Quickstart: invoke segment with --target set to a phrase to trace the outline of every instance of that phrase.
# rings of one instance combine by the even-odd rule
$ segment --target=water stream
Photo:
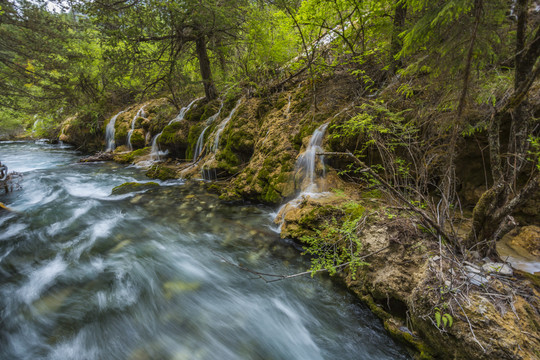
[[[135,125],[136,121],[139,117],[145,118],[146,115],[144,111],[144,106],[142,106],[137,112],[135,116],[134,116],[132,120],[130,129],[128,132],[127,139],[127,143],[129,151],[133,151],[133,147],[131,143],[131,138],[133,133],[135,129]]]
[[[77,163],[78,155],[71,150],[42,143],[10,142],[0,144],[0,160],[13,170],[24,173],[21,191],[0,195],[0,200],[13,210],[0,213],[0,359],[96,359],[220,359],[409,359],[405,351],[386,334],[379,320],[349,293],[325,276],[301,278],[267,284],[252,275],[222,261],[221,257],[260,272],[289,274],[305,270],[309,265],[290,244],[281,240],[271,229],[270,209],[258,206],[234,206],[223,203],[206,191],[204,182],[183,183],[179,181],[142,186],[131,192],[121,189],[111,194],[113,188],[125,182],[147,182],[139,169],[111,163]]]
[[[115,125],[117,117],[121,114],[125,112],[126,111],[120,111],[120,112],[113,116],[110,120],[106,127],[106,139],[105,137],[106,150],[104,151],[114,151],[116,145],[115,142]]]
[[[151,161],[153,162],[161,160],[161,157],[167,154],[167,152],[162,152],[159,147],[158,140],[162,134],[163,130],[154,136],[152,140],[151,150],[150,157]],[[173,123],[178,122],[183,120],[186,114],[194,105],[198,101],[203,98],[197,98],[190,103],[185,107],[181,108],[179,114],[168,123],[167,126]]]
[[[324,123],[314,131],[304,152],[299,155],[295,164],[295,187],[297,190],[297,196],[280,207],[274,215],[274,221],[278,226],[277,230],[280,232],[287,212],[298,206],[306,196],[315,197],[324,196],[325,182],[324,156],[317,154],[323,151],[322,146],[325,133],[329,123]],[[321,174],[317,175],[317,164],[321,167]]]

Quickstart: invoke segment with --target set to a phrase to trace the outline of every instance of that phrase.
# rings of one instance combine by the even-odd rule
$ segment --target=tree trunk
[[[204,35],[202,35],[196,39],[196,51],[199,62],[201,74],[203,82],[205,93],[207,100],[212,100],[217,98],[217,91],[213,82],[211,69],[206,46],[206,39]]]
[[[390,55],[390,60],[391,64],[390,69],[391,74],[395,74],[398,68],[402,67],[402,63],[400,59],[396,59],[397,54],[401,51],[402,47],[402,42],[399,36],[403,30],[405,23],[406,18],[407,10],[406,2],[402,0],[397,0],[396,7],[395,7],[393,24],[391,44]]]
[[[526,99],[531,86],[540,74],[540,65],[536,65],[540,56],[540,25],[533,31],[534,35],[532,42],[526,46],[526,40],[528,0],[517,0],[517,17],[514,93],[504,105],[497,109],[492,116],[489,132],[490,154],[494,184],[489,190],[484,193],[476,205],[473,214],[473,225],[466,244],[469,248],[476,247],[484,255],[494,251],[495,242],[509,229],[510,214],[537,189],[540,182],[540,175],[537,170],[528,180],[525,185],[518,189],[518,177],[524,177],[523,171],[527,160],[528,143],[527,138],[530,132],[532,117],[526,112]],[[503,117],[511,119],[508,146],[506,150],[501,148],[500,133],[501,121]]]

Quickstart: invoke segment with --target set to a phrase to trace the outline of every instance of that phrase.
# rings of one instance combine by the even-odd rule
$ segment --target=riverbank
[[[292,210],[277,217],[283,221],[281,236],[303,243],[311,236],[324,237],[324,233],[340,233],[346,220],[363,224],[354,231],[358,241],[354,246],[360,257],[370,255],[358,269],[340,268],[340,273],[348,285],[382,320],[392,334],[414,348],[419,358],[475,358],[524,359],[538,357],[539,339],[529,335],[538,333],[538,276],[516,272],[503,273],[492,270],[505,267],[495,255],[490,259],[474,251],[460,253],[435,236],[418,214],[429,203],[413,202],[416,213],[368,178],[345,158],[327,156],[323,165],[314,152],[309,176],[297,166],[308,150],[317,130],[324,127],[318,152],[342,152],[365,149],[371,165],[393,168],[401,158],[381,159],[372,148],[384,146],[384,138],[369,138],[375,130],[379,134],[407,133],[411,119],[438,115],[435,104],[427,115],[418,109],[408,110],[413,101],[405,97],[394,98],[397,84],[390,84],[375,101],[354,96],[363,91],[362,85],[346,73],[323,80],[313,93],[308,81],[300,79],[281,91],[267,94],[251,94],[239,89],[211,102],[195,97],[185,100],[183,109],[174,108],[166,99],[153,100],[116,111],[103,126],[102,137],[89,142],[88,135],[78,134],[77,118],[65,120],[60,140],[77,143],[81,138],[102,150],[114,143],[105,156],[112,156],[115,161],[145,167],[147,176],[161,180],[181,178],[214,181],[211,187],[223,201],[239,203],[252,202],[276,206],[294,198]],[[462,214],[455,218],[456,231],[464,233],[471,227],[472,210],[486,189],[486,171],[483,166],[485,134],[481,131],[471,136],[463,136],[461,151],[458,157]],[[535,204],[539,203],[538,191],[513,214],[522,227],[538,224]],[[305,183],[310,176],[319,181],[317,192],[325,195],[309,195],[303,201],[299,194],[308,192]],[[363,132],[351,131],[351,119],[358,121]],[[327,235],[326,242],[332,242],[334,237]]]

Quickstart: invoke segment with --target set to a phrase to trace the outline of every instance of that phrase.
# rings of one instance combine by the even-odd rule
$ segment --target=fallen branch
[[[279,281],[292,278],[308,275],[313,275],[317,273],[324,272],[328,271],[328,269],[322,269],[315,271],[307,271],[289,275],[277,274],[273,274],[258,272],[238,264],[233,263],[217,253],[213,252],[213,254],[221,258],[223,262],[238,268],[242,270],[253,274],[267,283]],[[376,251],[363,256],[358,259],[360,261],[383,251],[387,249],[389,245]],[[337,269],[342,268],[348,266],[351,262],[347,262],[334,267]],[[275,279],[269,280],[264,277],[270,277]]]

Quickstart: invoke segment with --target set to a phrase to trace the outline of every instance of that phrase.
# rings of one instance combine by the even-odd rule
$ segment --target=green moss
[[[365,214],[366,210],[366,208],[361,204],[357,202],[351,201],[342,205],[342,209],[344,210],[346,215],[347,215],[352,219],[356,219],[361,217]]]
[[[239,157],[232,151],[231,146],[227,146],[221,150],[216,154],[216,158],[218,161],[218,168],[226,170],[229,174],[233,174],[237,172],[239,168],[238,167],[241,163]]]
[[[206,186],[207,191],[217,194],[221,194],[224,193],[223,185],[218,184],[214,182],[210,183],[209,183],[207,187]]]
[[[202,124],[197,124],[190,127],[189,130],[187,141],[188,143],[188,147],[186,153],[186,157],[190,159],[193,157],[197,141],[201,133],[204,128],[204,124],[200,123]],[[211,133],[210,129],[206,131],[205,136],[207,137]]]
[[[424,342],[419,339],[415,337],[410,333],[402,330],[397,326],[389,319],[387,319],[382,323],[384,323],[384,327],[393,338],[407,346],[411,347],[415,351],[417,356],[415,356],[416,359],[427,360],[433,359],[432,351]]]
[[[269,185],[268,185],[265,190],[267,190],[261,195],[261,200],[267,203],[271,203],[272,204],[277,203],[282,200],[281,199],[281,194],[277,192],[275,188],[273,186]]]
[[[115,140],[117,144],[125,144],[127,139],[127,135],[129,130],[128,126],[122,123],[116,126],[115,136]]]
[[[162,180],[175,179],[176,175],[175,171],[167,167],[159,165],[154,165],[146,172],[146,176],[150,178]]]
[[[141,183],[131,182],[127,182],[113,188],[112,191],[112,195],[119,195],[135,191],[137,191],[150,188],[159,187],[160,185],[154,182]]]
[[[135,148],[139,148],[144,147],[145,142],[145,138],[141,130],[135,130],[132,134],[131,139],[131,143],[134,149]]]
[[[136,150],[128,153],[122,154],[115,154],[114,160],[117,162],[122,163],[133,163],[134,160],[139,157],[144,156],[149,154],[151,150],[149,146],[145,148]]]
[[[306,137],[312,135],[313,133],[318,127],[317,123],[311,122],[301,128],[299,132],[290,139],[291,143],[292,143],[294,148],[299,152],[302,146],[302,140]]]
[[[159,139],[159,143],[164,144],[174,144],[176,141],[177,136],[177,132],[181,129],[182,125],[180,122],[174,122],[171,124],[166,126],[163,130],[162,134]]]

